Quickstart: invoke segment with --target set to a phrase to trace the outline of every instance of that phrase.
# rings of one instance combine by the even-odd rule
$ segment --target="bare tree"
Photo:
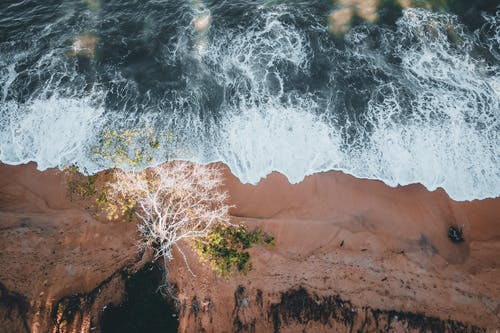
[[[179,161],[160,165],[138,172],[128,172],[117,170],[115,176],[115,180],[109,183],[108,196],[117,202],[134,207],[134,213],[139,219],[138,229],[142,237],[142,246],[152,246],[155,250],[155,259],[163,258],[165,266],[165,281],[167,281],[168,273],[166,265],[168,260],[172,259],[172,250],[174,246],[178,249],[185,261],[189,271],[193,274],[182,249],[179,245],[180,240],[206,236],[212,226],[216,223],[229,223],[229,207],[227,203],[227,192],[222,190],[222,176],[220,170],[215,166],[209,166]]]

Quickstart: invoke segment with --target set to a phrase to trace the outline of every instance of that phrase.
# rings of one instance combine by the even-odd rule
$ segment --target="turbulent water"
[[[256,1],[102,0],[71,0],[21,1],[3,0],[0,5],[0,161],[13,164],[36,161],[40,169],[66,166],[74,162],[89,173],[106,167],[94,159],[92,151],[106,129],[153,128],[162,141],[153,163],[167,159],[167,150],[176,150],[176,157],[202,162],[224,161],[242,181],[255,183],[273,170],[281,171],[294,183],[315,172],[336,169],[361,177],[379,179],[390,185],[421,183],[431,190],[442,186],[453,199],[466,200],[500,196],[500,11],[484,12],[470,25],[451,13],[421,9],[405,9],[394,21],[388,18],[373,24],[357,20],[345,35],[329,33],[328,15],[336,7],[326,1]],[[95,54],[74,56],[75,40],[86,36],[95,43]]]

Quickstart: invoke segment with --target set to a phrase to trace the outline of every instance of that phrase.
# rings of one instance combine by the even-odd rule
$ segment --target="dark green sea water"
[[[499,138],[500,88],[500,16],[497,1],[413,1],[419,8],[402,9],[398,1],[384,0],[367,18],[360,9],[350,8],[353,16],[342,32],[334,32],[338,20],[332,20],[336,11],[342,8],[340,2],[320,1],[85,0],[5,1],[0,2],[0,161],[13,164],[36,161],[40,169],[76,164],[89,173],[109,166],[93,157],[92,150],[107,129],[153,129],[162,142],[153,162],[163,161],[175,151],[175,157],[202,162],[224,161],[242,181],[254,183],[273,170],[282,171],[293,183],[314,172],[336,169],[361,177],[379,179],[390,185],[420,183],[431,189],[442,187],[455,199],[464,200],[498,196],[500,192]]]

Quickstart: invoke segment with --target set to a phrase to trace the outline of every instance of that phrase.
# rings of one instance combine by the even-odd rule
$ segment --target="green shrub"
[[[76,165],[72,165],[64,169],[67,181],[67,192],[71,200],[83,200],[94,199],[95,204],[90,203],[87,209],[93,211],[96,216],[103,215],[109,220],[116,220],[121,218],[128,222],[132,221],[134,216],[136,203],[132,198],[120,198],[120,200],[111,200],[109,197],[109,181],[113,181],[113,176],[109,177],[109,172],[104,176],[111,179],[97,181],[99,176],[98,174],[88,176],[81,173]]]
[[[67,184],[67,189],[71,199],[74,200],[76,195],[76,199],[85,199],[93,197],[97,194],[96,185],[97,175],[87,176],[81,173],[76,165],[71,165],[64,170],[69,180]]]
[[[195,241],[194,247],[202,259],[210,262],[211,266],[215,270],[222,276],[228,277],[235,269],[239,272],[245,274],[251,269],[250,256],[247,250],[253,245],[259,244],[274,245],[274,237],[264,233],[260,230],[250,231],[244,226],[240,225],[236,226],[232,225],[228,226],[226,225],[218,224],[204,237]]]
[[[154,131],[150,128],[142,130],[130,129],[115,130],[108,129],[104,131],[98,145],[92,148],[95,156],[107,166],[110,164],[114,166],[144,166],[152,162],[154,151],[160,147],[160,140],[154,136]]]

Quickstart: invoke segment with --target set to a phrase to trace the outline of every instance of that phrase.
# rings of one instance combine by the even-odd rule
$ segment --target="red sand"
[[[339,295],[343,300],[351,302],[360,319],[364,306],[373,309],[403,311],[458,321],[494,330],[500,326],[500,198],[469,202],[453,202],[442,189],[431,193],[419,185],[391,188],[378,181],[358,179],[340,172],[326,172],[307,177],[301,184],[291,185],[281,174],[273,173],[256,186],[242,184],[225,168],[226,185],[231,197],[233,219],[273,234],[277,240],[274,248],[256,247],[251,250],[253,267],[247,276],[236,275],[228,280],[219,278],[185,246],[190,256],[189,261],[197,276],[193,278],[178,258],[170,264],[171,280],[179,286],[179,298],[186,308],[181,314],[180,332],[192,332],[201,327],[208,332],[234,332],[238,326],[259,332],[271,332],[276,328],[269,312],[272,306],[280,301],[281,293],[300,286],[316,297]],[[63,174],[53,170],[37,172],[34,164],[19,166],[0,166],[0,281],[6,289],[26,297],[30,307],[24,316],[28,327],[35,332],[51,331],[50,311],[53,302],[65,295],[89,292],[114,273],[127,267],[137,267],[142,263],[134,245],[135,229],[133,224],[98,221],[86,212],[82,204],[68,201]],[[306,323],[282,322],[279,332],[332,332],[340,332],[349,329],[332,319],[327,324],[313,320]],[[98,316],[103,304],[121,299],[117,286],[96,304],[84,319],[66,331],[86,331],[92,326],[98,326]],[[0,328],[19,327],[21,315],[6,317],[0,296]],[[447,238],[449,225],[464,226],[465,243],[455,244]],[[411,331],[404,322],[386,321],[389,332]],[[239,286],[244,287],[245,304],[238,303],[235,293]],[[362,330],[373,331],[373,322]],[[356,318],[354,331],[362,326]]]
[[[242,184],[227,171],[227,188],[235,207],[231,212],[240,220],[271,233],[276,237],[277,245],[272,249],[256,248],[252,253],[253,269],[247,276],[226,281],[214,278],[212,273],[200,272],[206,281],[201,278],[192,279],[183,271],[177,279],[188,304],[194,292],[198,299],[212,298],[214,318],[230,318],[235,309],[234,292],[239,284],[245,286],[249,295],[256,293],[258,289],[264,291],[264,304],[278,303],[279,293],[300,285],[319,296],[339,295],[359,307],[368,306],[375,309],[420,312],[428,316],[455,320],[490,328],[499,328],[500,302],[500,199],[458,203],[453,201],[441,190],[430,192],[420,185],[391,188],[378,181],[357,179],[337,171],[312,175],[299,184],[291,185],[282,174],[273,173],[256,186]],[[273,331],[272,324],[249,303],[247,323],[256,318],[256,332]],[[449,225],[463,226],[466,242],[459,244],[452,243],[447,236]],[[204,322],[204,327],[213,332],[232,331],[233,322],[217,322],[212,324]],[[181,327],[187,332],[193,331],[194,320],[184,317]],[[292,332],[312,327],[306,325],[290,326]],[[311,331],[329,331],[332,329],[321,325]]]

